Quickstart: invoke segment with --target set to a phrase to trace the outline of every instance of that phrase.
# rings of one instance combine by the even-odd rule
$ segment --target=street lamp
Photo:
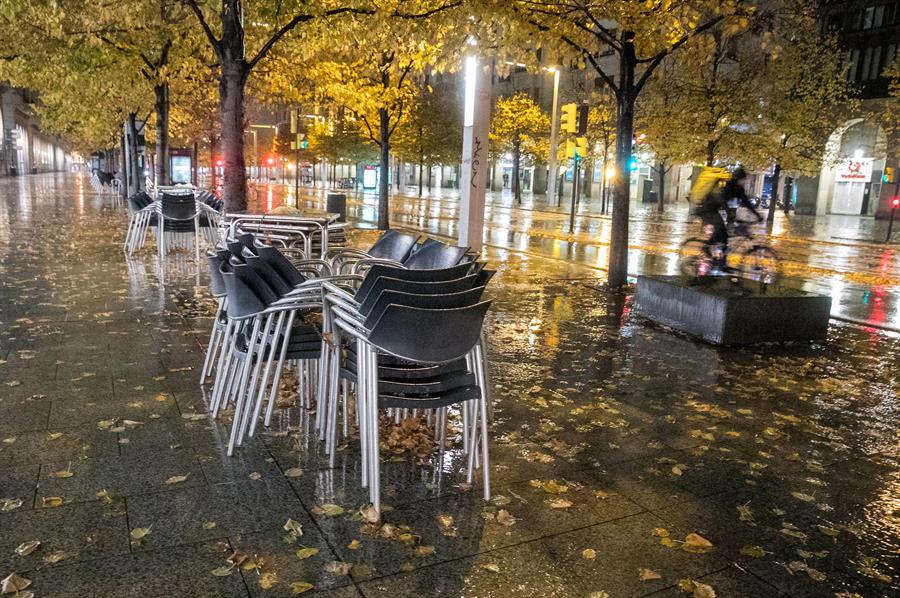
[[[558,69],[554,67],[550,67],[545,70],[553,74],[553,92],[552,101],[551,124],[550,152],[548,164],[549,170],[547,193],[549,201],[548,203],[556,203],[557,181],[558,172],[557,159],[558,130],[559,126],[558,119],[558,96],[560,73]]]

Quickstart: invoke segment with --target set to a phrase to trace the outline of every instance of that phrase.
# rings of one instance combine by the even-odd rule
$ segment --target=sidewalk
[[[729,350],[694,342],[631,319],[624,299],[605,295],[583,281],[586,266],[490,248],[484,257],[499,270],[488,291],[493,302],[486,330],[492,378],[491,503],[481,501],[481,487],[464,484],[462,458],[451,450],[443,462],[417,458],[403,447],[429,447],[430,432],[385,439],[382,487],[385,526],[366,525],[357,512],[368,496],[358,485],[358,442],[341,446],[336,469],[329,469],[310,425],[310,412],[280,406],[268,431],[263,431],[230,458],[224,455],[227,427],[206,415],[206,397],[197,383],[211,314],[203,271],[186,256],[170,256],[184,274],[161,285],[153,249],[126,261],[120,249],[127,215],[90,192],[81,176],[41,175],[0,180],[0,524],[0,580],[15,572],[38,598],[85,596],[161,598],[288,597],[302,590],[328,598],[445,596],[528,597],[710,596],[707,585],[722,597],[896,595],[900,590],[896,360],[900,340],[875,332],[835,323],[824,346]]]

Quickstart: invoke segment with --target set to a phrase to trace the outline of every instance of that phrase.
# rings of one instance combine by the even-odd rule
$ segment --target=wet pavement
[[[779,211],[768,242],[781,256],[785,275],[808,291],[832,296],[834,316],[900,332],[900,228],[895,227],[892,244],[884,244],[887,223],[869,218],[833,215],[817,217],[791,215],[787,218]],[[579,202],[574,235],[569,234],[569,198],[564,198],[562,206],[547,206],[545,196],[525,195],[520,206],[508,191],[488,194],[485,241],[490,247],[567,262],[577,262],[593,272],[590,276],[604,277],[609,254],[610,217],[600,213],[600,200],[595,197]],[[682,201],[670,206],[660,215],[655,204],[633,204],[631,213],[629,274],[677,274],[678,245],[687,238],[700,235],[700,226],[689,214],[689,203]],[[391,200],[393,225],[451,237],[456,237],[459,200],[455,191],[434,192],[419,199],[411,188],[408,195],[395,195]],[[253,203],[264,210],[293,199],[293,187],[272,183],[254,186]],[[375,221],[377,197],[373,194],[348,191],[350,217],[370,224]],[[301,188],[301,205],[321,207],[324,203],[324,189]]]
[[[210,323],[204,273],[185,255],[170,256],[164,285],[152,249],[126,261],[120,249],[127,219],[124,208],[94,194],[81,176],[41,175],[0,181],[0,579],[15,571],[37,596],[288,596],[302,590],[327,596],[710,596],[707,585],[719,596],[895,596],[900,590],[900,446],[898,439],[900,340],[895,334],[834,321],[824,345],[721,350],[638,322],[628,315],[628,299],[596,291],[596,269],[492,243],[485,255],[499,271],[489,291],[494,300],[487,325],[494,408],[491,445],[493,501],[483,503],[479,485],[465,486],[460,457],[451,451],[441,463],[417,459],[388,444],[382,482],[385,526],[366,525],[357,512],[368,496],[359,487],[356,442],[340,450],[337,468],[328,469],[305,410],[278,409],[271,428],[229,458],[223,452],[226,427],[208,418],[198,375]],[[283,529],[289,517],[302,526],[302,537]]]

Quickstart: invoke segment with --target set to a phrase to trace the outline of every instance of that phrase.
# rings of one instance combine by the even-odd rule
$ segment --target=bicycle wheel
[[[678,266],[680,274],[687,277],[696,277],[708,275],[711,269],[711,258],[704,250],[706,247],[706,240],[695,238],[690,238],[683,242],[679,247],[679,253]]]
[[[742,254],[741,267],[742,273],[744,277],[759,281],[765,284],[775,284],[780,280],[782,272],[781,264],[776,252],[770,247],[763,245],[754,245]]]

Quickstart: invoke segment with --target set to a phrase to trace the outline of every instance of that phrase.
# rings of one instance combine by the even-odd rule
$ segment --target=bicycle
[[[723,250],[722,246],[708,246],[708,238],[689,238],[680,245],[678,265],[680,273],[685,277],[728,276],[748,278],[766,284],[775,284],[781,279],[782,265],[775,250],[763,241],[761,235],[756,235],[751,226],[752,222],[738,218],[730,231],[728,247]],[[718,268],[716,264],[725,264],[725,268]]]

